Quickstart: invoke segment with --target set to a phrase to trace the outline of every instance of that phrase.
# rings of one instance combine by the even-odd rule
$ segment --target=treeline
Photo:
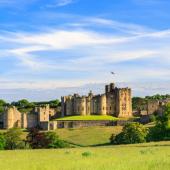
[[[132,106],[133,110],[144,110],[148,101],[151,100],[161,100],[170,99],[170,95],[168,94],[164,95],[156,94],[157,95],[142,97],[133,97],[132,100]]]
[[[17,107],[18,110],[22,112],[30,112],[32,111],[34,107],[39,106],[43,106],[47,104],[48,104],[51,106],[49,107],[56,108],[61,105],[60,101],[58,99],[49,101],[37,102],[29,102],[28,100],[24,99],[21,100],[17,101],[18,102],[13,102],[9,103],[3,100],[0,100],[0,113],[2,113],[3,112],[5,107],[8,106],[13,106]]]
[[[41,132],[37,129],[35,128],[29,129],[28,133],[25,139],[23,139],[23,133],[21,129],[13,128],[10,129],[6,131],[8,132],[2,133],[0,135],[0,150],[6,150],[25,149],[40,149],[57,148],[61,148],[70,147],[69,144],[59,138],[56,132],[50,132],[52,131],[46,132]]]
[[[130,123],[125,125],[122,131],[122,132],[117,135],[115,135],[113,134],[110,138],[111,143],[114,144],[126,144],[141,143],[155,141],[159,141],[170,140],[170,104],[169,104],[165,107],[164,114],[161,116],[157,116],[156,119],[156,125],[153,127],[148,129],[141,124],[137,123]]]

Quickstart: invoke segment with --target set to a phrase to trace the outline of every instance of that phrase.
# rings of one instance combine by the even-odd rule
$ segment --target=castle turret
[[[38,107],[37,109],[38,115],[38,121],[41,122],[48,122],[49,120],[49,118],[50,114],[49,116],[50,112],[49,111],[50,109],[48,104],[42,107]]]
[[[131,89],[127,88],[120,88],[122,89],[117,89],[116,107],[116,116],[119,117],[128,117],[132,116],[132,104],[131,93]]]

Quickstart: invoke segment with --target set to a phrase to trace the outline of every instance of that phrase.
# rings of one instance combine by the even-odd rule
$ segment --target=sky
[[[18,100],[22,98],[26,98],[32,101],[52,100],[61,96],[71,94],[77,92],[81,94],[85,94],[92,89],[96,93],[103,93],[105,84],[115,82],[117,86],[128,86],[132,88],[134,96],[139,96],[152,95],[158,93],[165,94],[170,92],[170,15],[169,11],[170,7],[170,0],[68,0],[0,0],[0,98],[10,101]],[[112,70],[116,73],[114,76],[110,73]]]

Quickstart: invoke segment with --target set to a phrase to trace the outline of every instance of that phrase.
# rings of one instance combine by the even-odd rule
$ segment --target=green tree
[[[22,133],[22,131],[20,129],[16,128],[12,128],[8,130],[5,134],[6,145],[6,149],[13,150],[19,148],[22,142],[23,142],[21,137]]]
[[[151,128],[148,135],[148,141],[158,141],[163,140],[170,139],[170,104],[168,104],[165,106],[164,113],[164,114],[160,116],[159,115],[156,119],[156,123],[155,127]]]
[[[0,99],[0,113],[3,113],[4,112],[4,108],[6,104],[7,104],[4,100]]]
[[[116,135],[112,135],[110,139],[111,143],[114,144],[126,144],[141,143],[146,142],[146,139],[148,131],[142,124],[136,123],[129,123],[127,124],[126,124],[123,128],[122,132],[115,136]]]
[[[61,148],[68,147],[68,146],[63,140],[59,139],[59,138],[55,132],[41,132],[37,129],[35,128],[31,128],[33,129],[30,129],[28,134],[27,137],[27,141],[31,147],[31,148],[35,149],[46,148]]]
[[[0,134],[0,150],[3,150],[5,148],[6,144],[6,142],[4,134]]]

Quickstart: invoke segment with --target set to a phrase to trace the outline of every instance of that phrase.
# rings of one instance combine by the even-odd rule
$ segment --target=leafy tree
[[[156,119],[156,123],[155,127],[151,128],[148,135],[148,140],[151,141],[158,141],[168,139],[170,139],[170,104],[166,105],[166,106],[164,110],[164,114],[162,116],[158,116]]]
[[[0,106],[5,106],[7,104],[4,100],[0,99]]]
[[[64,141],[60,140],[58,136],[57,136],[55,132],[41,132],[37,129],[34,128],[30,129],[28,134],[27,137],[27,141],[33,149],[48,148],[63,148],[68,146]]]
[[[122,131],[122,132],[115,136],[113,134],[110,139],[110,140],[112,144],[126,144],[141,143],[146,142],[146,137],[148,132],[146,128],[141,124],[137,123],[129,123],[125,125]]]
[[[5,148],[6,142],[4,134],[0,134],[0,150],[3,150]]]
[[[31,147],[31,148],[35,149],[38,148],[42,148],[43,144],[42,142],[44,141],[44,135],[38,131],[40,130],[36,128],[32,128],[28,130],[30,131],[29,132],[26,138],[27,138],[27,141]]]
[[[20,129],[16,128],[12,128],[8,130],[5,134],[6,145],[6,149],[13,150],[18,148],[22,142],[22,137],[21,139],[22,131]]]
[[[137,97],[133,97],[132,100],[132,104],[133,110],[144,110],[146,105],[147,100],[145,98]]]
[[[4,100],[0,99],[0,113],[3,113],[4,112],[4,108],[7,104]]]

